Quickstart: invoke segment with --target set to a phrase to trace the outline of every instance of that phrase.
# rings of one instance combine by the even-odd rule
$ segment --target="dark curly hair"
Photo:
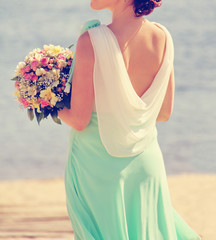
[[[133,3],[134,12],[136,16],[137,17],[141,17],[141,16],[150,14],[154,9],[154,8],[159,7],[161,6],[162,2],[161,0],[134,0]]]

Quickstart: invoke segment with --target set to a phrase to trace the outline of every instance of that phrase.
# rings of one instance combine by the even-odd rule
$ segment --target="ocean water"
[[[27,117],[26,112],[19,109],[18,104],[13,98],[14,82],[10,81],[13,76],[15,67],[19,61],[23,61],[24,57],[33,49],[50,43],[67,47],[72,43],[75,43],[79,35],[81,25],[89,19],[98,19],[107,25],[111,20],[111,15],[107,10],[99,11],[90,10],[90,1],[84,0],[76,1],[66,0],[62,1],[56,0],[39,0],[35,1],[21,0],[0,0],[0,80],[1,84],[0,91],[0,179],[43,178],[60,177],[64,176],[64,169],[67,157],[67,147],[70,128],[65,125],[60,126],[53,123],[51,119],[43,121],[39,127],[35,121],[30,122]],[[167,175],[183,173],[216,173],[216,50],[216,16],[215,11],[216,1],[207,2],[198,0],[194,3],[184,0],[180,1],[164,0],[163,5],[147,18],[151,21],[159,22],[167,27],[173,37],[175,48],[175,74],[176,86],[174,112],[169,122],[158,124],[159,142],[163,153]]]

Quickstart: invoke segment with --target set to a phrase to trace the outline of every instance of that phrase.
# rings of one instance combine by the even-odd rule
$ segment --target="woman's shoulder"
[[[167,27],[160,23],[156,22],[150,22],[149,20],[149,24],[151,25],[154,36],[155,37],[160,39],[163,38],[170,36],[168,37],[172,38],[171,34],[170,33],[170,32]]]
[[[77,44],[81,45],[83,48],[87,48],[87,50],[91,49],[91,42],[88,30],[92,29],[93,28],[97,27],[101,25],[101,22],[99,20],[95,19],[87,21],[81,26],[81,28],[80,35],[77,41]]]
[[[154,46],[160,46],[165,45],[165,44],[168,38],[169,40],[170,44],[171,43],[173,42],[172,37],[169,30],[168,31],[167,27],[160,23],[151,21],[153,22],[148,21],[149,29],[149,33],[152,39],[152,42]]]
[[[149,35],[150,33],[153,37],[161,39],[161,38],[165,38],[167,29],[166,28],[165,26],[157,22],[149,21],[147,21],[147,24],[146,24],[149,31]]]

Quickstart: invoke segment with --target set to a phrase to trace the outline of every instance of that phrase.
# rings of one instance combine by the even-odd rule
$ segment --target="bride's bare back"
[[[138,25],[119,29],[115,28],[115,26],[111,24],[107,26],[112,30],[115,35],[119,44],[125,63],[126,68],[135,91],[136,91],[137,95],[141,97],[145,91],[149,88],[153,80],[159,69],[162,62],[165,48],[165,35],[162,29],[161,29],[154,24],[146,20],[142,20],[144,21]]]

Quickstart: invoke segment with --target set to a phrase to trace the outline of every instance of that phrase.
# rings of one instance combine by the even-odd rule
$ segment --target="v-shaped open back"
[[[154,85],[153,82],[154,82],[156,78],[157,80],[157,75],[160,74],[160,73],[163,69],[165,64],[166,64],[164,60],[166,60],[166,51],[167,35],[165,31],[166,40],[164,52],[162,61],[160,65],[160,67],[158,71],[152,81],[148,89],[143,93],[141,97],[140,97],[136,94],[138,98],[144,99],[145,95],[148,95],[148,93],[153,85]],[[116,43],[116,45],[120,52],[121,52],[121,49],[117,38],[111,29],[106,25],[103,26],[107,27],[114,39]],[[163,31],[165,30],[161,27],[160,28],[160,24],[159,24],[152,22],[154,24],[158,27]],[[127,71],[126,67],[125,65],[125,69],[127,73],[128,77],[128,78],[132,84],[132,80],[131,82],[130,77]],[[121,54],[122,56],[122,61],[124,61],[123,54]],[[137,92],[134,89],[135,93]],[[133,87],[131,83],[132,89]],[[144,82],[144,79],[143,80]]]
[[[166,33],[166,48],[162,64],[151,85],[141,98],[137,94],[134,89],[131,82],[126,68],[121,50],[116,37],[109,27],[103,24],[99,26],[88,30],[93,47],[95,56],[94,77],[95,102],[99,128],[101,139],[105,147],[110,154],[114,156],[132,156],[142,152],[156,134],[156,130],[155,123],[163,101],[166,91],[173,63],[173,46],[172,39],[166,28],[159,24],[156,24]]]

